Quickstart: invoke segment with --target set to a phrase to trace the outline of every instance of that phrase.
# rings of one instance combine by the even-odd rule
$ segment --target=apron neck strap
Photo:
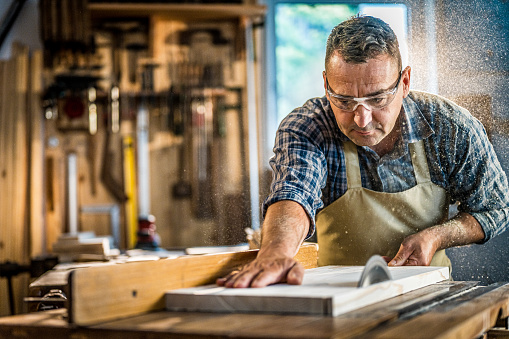
[[[345,158],[346,171],[347,181],[347,189],[356,188],[361,188],[362,186],[361,175],[360,170],[360,166],[358,158],[357,146],[351,141],[348,141],[343,143]]]
[[[361,188],[362,186],[360,167],[358,156],[357,147],[353,142],[348,141],[343,143],[345,158],[347,185],[348,189],[355,188]],[[426,183],[431,181],[423,140],[419,140],[418,142],[408,144],[417,185],[418,184]]]
[[[415,143],[408,144],[410,153],[411,155],[412,163],[417,184],[425,183],[431,181],[429,169],[427,161],[426,152],[425,154],[424,144],[423,140],[420,140]]]

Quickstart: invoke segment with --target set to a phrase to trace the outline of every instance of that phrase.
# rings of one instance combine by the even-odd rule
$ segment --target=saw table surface
[[[452,282],[448,281],[430,285],[366,307],[334,317],[311,315],[286,315],[239,313],[228,314],[220,313],[155,311],[136,316],[85,327],[74,326],[66,320],[67,312],[63,309],[0,318],[0,338],[78,338],[82,339],[101,338],[105,339],[122,338],[138,339],[179,338],[478,338],[485,333],[485,338],[508,338],[507,319],[509,312],[509,284],[501,284],[486,286],[476,286],[476,282]]]

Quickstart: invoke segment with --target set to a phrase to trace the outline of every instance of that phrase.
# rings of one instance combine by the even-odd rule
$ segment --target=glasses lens
[[[357,104],[357,102],[353,100],[349,100],[336,98],[331,96],[332,101],[334,105],[342,110],[349,111],[353,111],[355,108]]]
[[[367,98],[363,100],[343,99],[337,98],[333,96],[329,96],[333,104],[340,109],[346,111],[354,111],[360,103],[372,109],[381,109],[387,106],[391,103],[395,96],[394,94],[384,94],[382,95],[370,98]]]
[[[366,104],[375,109],[379,109],[385,107],[391,103],[395,95],[393,94],[386,94],[371,98],[370,98],[366,100]]]

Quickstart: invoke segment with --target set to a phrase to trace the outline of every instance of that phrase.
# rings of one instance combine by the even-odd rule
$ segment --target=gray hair
[[[380,19],[370,16],[362,16],[358,15],[347,20],[334,27],[329,36],[327,41],[325,61],[325,67],[326,69],[332,55],[337,51],[346,63],[363,63],[370,59],[372,59],[384,54],[388,55],[396,61],[399,69],[401,69],[402,64],[398,41],[394,32],[387,23]]]

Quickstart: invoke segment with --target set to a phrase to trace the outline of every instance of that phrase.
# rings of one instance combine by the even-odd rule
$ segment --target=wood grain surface
[[[110,320],[164,308],[164,295],[166,291],[174,289],[197,286],[214,283],[217,278],[221,277],[253,260],[256,256],[257,250],[250,251],[193,256],[185,256],[173,259],[166,259],[149,262],[138,262],[107,266],[85,268],[72,271],[69,277],[70,297],[69,319],[71,323],[82,325],[89,325]],[[317,245],[303,245],[295,257],[306,268],[317,267]]]

